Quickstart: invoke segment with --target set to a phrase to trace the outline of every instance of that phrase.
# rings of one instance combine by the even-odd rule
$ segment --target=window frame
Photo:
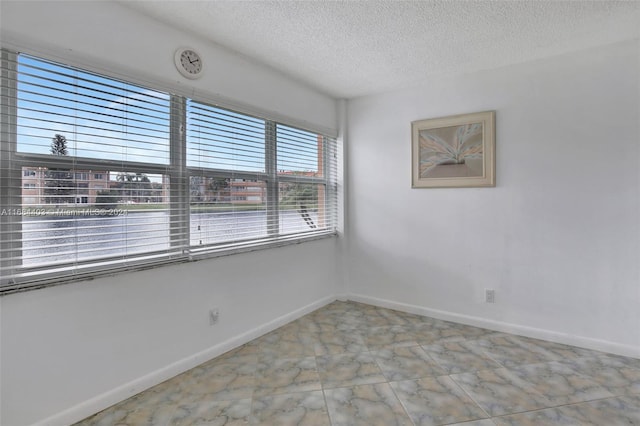
[[[77,170],[134,170],[141,173],[167,175],[169,183],[169,249],[160,254],[155,251],[115,256],[96,260],[78,260],[51,266],[23,266],[19,264],[21,253],[22,218],[18,215],[0,215],[0,249],[3,254],[0,264],[0,269],[12,271],[10,279],[0,275],[0,295],[124,272],[153,268],[170,263],[179,263],[298,243],[337,235],[337,139],[315,130],[307,130],[296,125],[217,105],[213,102],[201,99],[190,98],[146,85],[149,89],[162,91],[169,96],[170,108],[169,164],[159,164],[69,156],[63,157],[18,151],[18,53],[0,48],[2,99],[0,115],[0,133],[2,140],[0,157],[0,206],[22,206],[23,167],[71,168]],[[215,242],[201,246],[191,245],[190,214],[190,176],[259,180],[265,180],[266,189],[267,234],[265,238],[250,238],[245,241]],[[187,104],[189,100],[245,116],[257,118],[265,121],[265,171],[260,173],[235,170],[202,168],[187,165]],[[291,182],[324,185],[324,200],[319,200],[327,211],[332,211],[332,218],[324,228],[311,232],[300,232],[292,234],[281,234],[279,227],[279,185],[284,182]],[[276,131],[278,124],[322,136],[323,154],[321,176],[289,176],[277,173],[277,142]],[[58,65],[97,75],[104,78],[143,87],[138,83],[54,61]],[[32,59],[50,61],[47,59],[28,55]]]

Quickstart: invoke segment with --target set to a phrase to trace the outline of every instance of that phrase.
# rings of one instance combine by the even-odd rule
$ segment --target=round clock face
[[[191,49],[179,49],[175,55],[175,63],[178,70],[184,77],[192,79],[200,77],[202,73],[203,67],[202,59],[200,57],[198,53]]]

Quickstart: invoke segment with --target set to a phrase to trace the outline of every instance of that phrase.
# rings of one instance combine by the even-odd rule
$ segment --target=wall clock
[[[202,59],[198,53],[194,49],[188,48],[180,48],[175,52],[174,59],[175,65],[178,71],[185,77],[189,79],[195,79],[200,77],[203,73],[203,64]]]

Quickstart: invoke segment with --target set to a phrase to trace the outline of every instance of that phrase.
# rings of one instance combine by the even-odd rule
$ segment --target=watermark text
[[[26,216],[30,217],[45,216],[71,217],[110,216],[122,216],[127,215],[128,211],[123,209],[84,208],[67,209],[63,208],[0,208],[0,216]]]

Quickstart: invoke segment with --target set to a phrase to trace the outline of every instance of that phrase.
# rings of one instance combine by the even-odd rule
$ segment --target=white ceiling
[[[640,37],[640,1],[512,1],[191,1],[119,0],[122,4],[178,28],[195,34],[269,66],[336,98],[351,98],[415,85],[433,76],[455,73],[465,73],[528,61],[623,40]]]

